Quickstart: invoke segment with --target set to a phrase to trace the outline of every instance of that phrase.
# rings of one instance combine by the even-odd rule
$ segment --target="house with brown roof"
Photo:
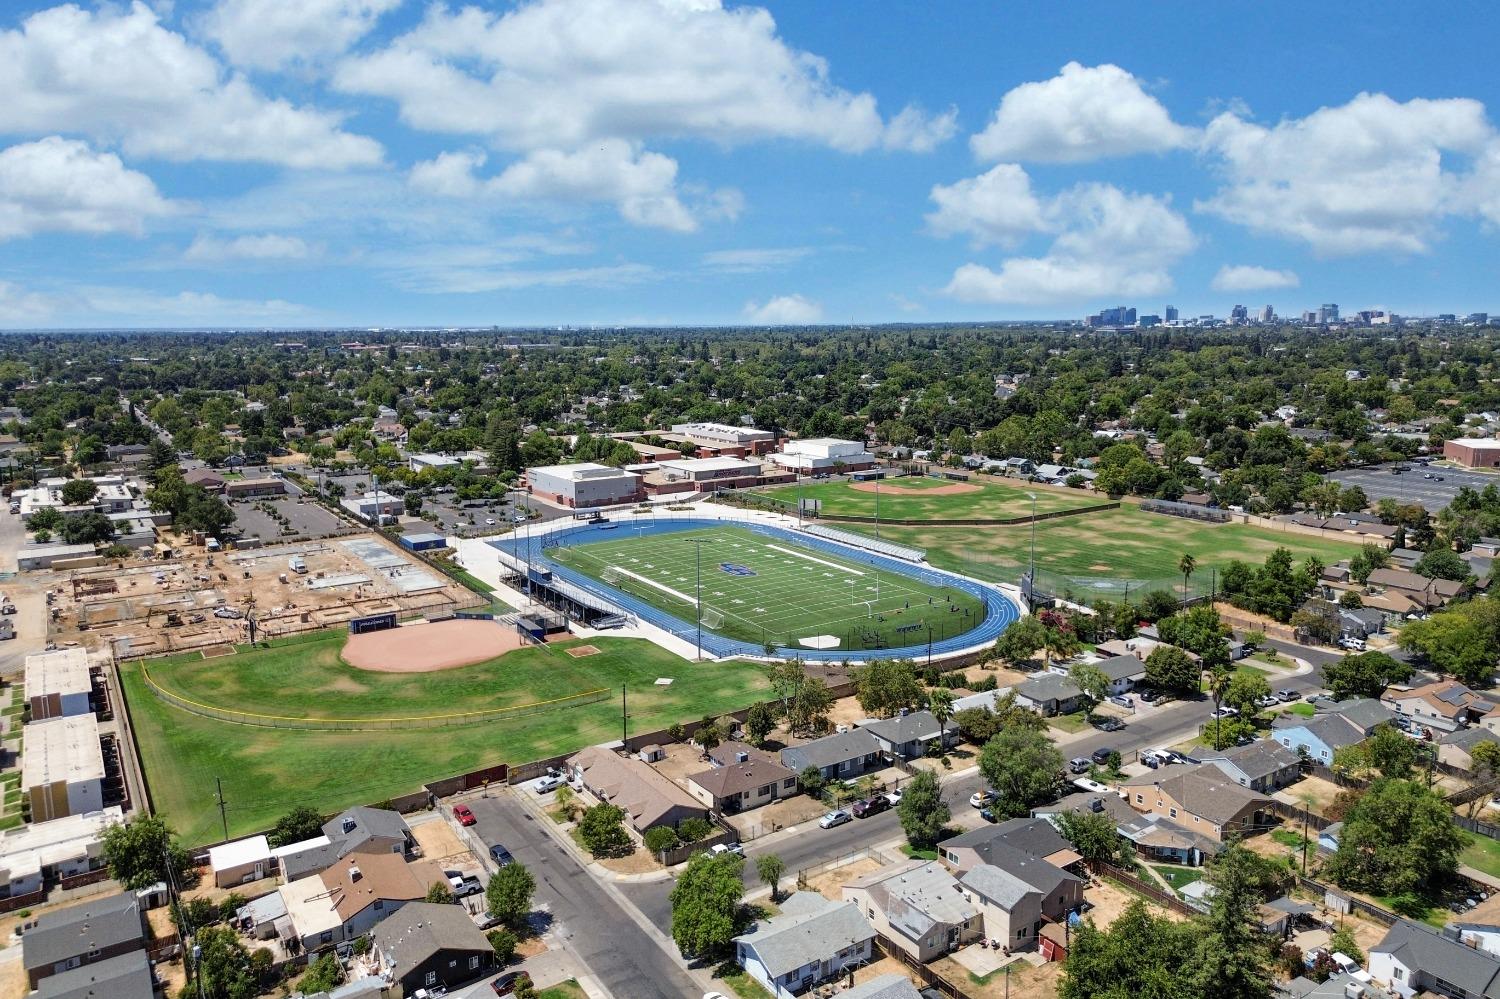
[[[708,808],[684,789],[637,758],[621,756],[610,749],[596,746],[585,749],[567,760],[567,765],[572,775],[597,797],[624,810],[631,825],[639,832],[658,825],[676,827],[688,818],[707,818]]]
[[[351,854],[319,874],[286,884],[279,889],[291,925],[287,936],[298,939],[305,950],[312,951],[324,945],[357,939],[407,903],[424,899],[432,884],[447,880],[442,870],[430,862],[420,861],[408,864],[401,855],[392,853]]]
[[[797,774],[776,762],[751,758],[690,775],[686,779],[688,793],[715,811],[734,812],[762,806],[783,797],[795,795],[798,790]]]
[[[226,481],[222,476],[208,468],[196,468],[184,473],[183,477],[185,484],[198,486],[211,493],[223,493]]]
[[[1476,722],[1500,706],[1500,697],[1480,693],[1455,680],[1442,680],[1413,687],[1390,687],[1381,697],[1382,703],[1422,725],[1443,732],[1452,732]]]
[[[1154,773],[1126,780],[1120,787],[1127,792],[1129,804],[1138,811],[1166,818],[1188,830],[1221,843],[1231,836],[1251,834],[1264,828],[1271,798],[1243,786],[1212,763],[1176,769],[1170,776],[1161,777]]]
[[[1391,568],[1381,568],[1372,572],[1368,578],[1368,585],[1389,591],[1394,590],[1429,610],[1442,607],[1465,590],[1464,582],[1426,577],[1414,572]]]

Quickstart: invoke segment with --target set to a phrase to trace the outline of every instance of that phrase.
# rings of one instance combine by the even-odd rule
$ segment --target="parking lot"
[[[481,504],[474,500],[467,504],[460,504],[452,493],[444,493],[424,497],[422,511],[424,519],[435,518],[433,529],[449,535],[467,537],[506,530],[513,516],[513,509],[507,500],[487,501]],[[487,520],[493,520],[495,524],[488,524]]]
[[[1500,475],[1436,466],[1428,467],[1409,461],[1410,469],[1399,474],[1392,474],[1393,464],[1333,472],[1327,477],[1343,486],[1359,486],[1372,503],[1388,497],[1402,504],[1418,504],[1434,514],[1447,506],[1461,487],[1467,485],[1477,490],[1493,484],[1500,488]]]
[[[236,516],[236,524],[242,536],[260,538],[263,543],[270,544],[293,538],[321,538],[355,529],[329,511],[313,502],[290,497],[270,497],[231,501],[230,505]],[[285,526],[268,510],[285,519]]]

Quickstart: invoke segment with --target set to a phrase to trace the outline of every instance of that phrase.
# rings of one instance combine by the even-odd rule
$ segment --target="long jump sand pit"
[[[875,481],[851,483],[851,487],[856,491],[872,493],[882,492],[893,495],[922,496],[938,496],[971,493],[981,491],[983,486],[970,483],[952,482],[937,486],[912,488],[895,485],[879,486]]]
[[[400,673],[432,672],[466,666],[492,659],[522,647],[522,637],[511,628],[493,621],[452,619],[430,623],[414,623],[395,628],[349,636],[341,657],[351,666],[369,671]]]

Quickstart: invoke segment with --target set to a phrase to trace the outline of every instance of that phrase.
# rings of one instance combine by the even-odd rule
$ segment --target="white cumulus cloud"
[[[772,298],[763,303],[747,302],[742,313],[753,323],[767,325],[804,325],[819,323],[823,317],[823,310],[821,305],[797,293]]]
[[[229,240],[207,235],[199,235],[183,254],[184,260],[197,263],[210,263],[230,261],[272,262],[305,260],[314,255],[313,248],[299,236],[269,233],[238,236]]]
[[[1211,288],[1216,291],[1229,292],[1295,288],[1301,284],[1298,275],[1290,270],[1269,268],[1253,265],[1223,265],[1211,281]]]
[[[273,71],[295,63],[308,63],[342,54],[373,27],[380,16],[400,5],[401,0],[222,0],[199,20],[202,32],[217,42],[234,65]]]
[[[1495,148],[1495,133],[1480,102],[1469,99],[1412,100],[1402,103],[1383,94],[1362,93],[1344,105],[1322,108],[1303,118],[1287,119],[1268,128],[1234,113],[1221,114],[1205,129],[1203,149],[1218,161],[1224,186],[1196,207],[1258,232],[1302,242],[1321,254],[1338,255],[1377,252],[1423,253],[1440,237],[1439,224],[1446,215],[1479,213],[1500,217],[1492,189],[1461,168],[1466,160],[1483,159]]]
[[[153,9],[138,1],[125,8],[108,5],[94,12],[70,4],[43,10],[26,18],[17,29],[0,32],[0,132],[34,135],[62,132],[82,134],[98,142],[116,143],[130,156],[186,161],[198,159],[263,162],[302,168],[336,168],[380,163],[383,150],[374,140],[342,131],[339,116],[264,96],[241,75],[226,73],[213,56],[162,25]]]
[[[938,209],[926,216],[929,231],[938,236],[969,235],[976,246],[991,244],[1010,246],[1027,236],[1049,229],[1047,209],[1032,191],[1030,178],[1020,166],[1013,164],[1000,164],[983,174],[948,185],[935,185],[930,194]]]
[[[142,235],[147,219],[172,214],[175,207],[161,196],[149,176],[126,168],[118,156],[93,150],[85,142],[51,136],[0,150],[0,239],[21,238],[48,231],[68,232],[98,235],[113,233]]]
[[[984,161],[1014,160],[1044,162],[1081,162],[1105,157],[1164,151],[1189,145],[1193,132],[1173,122],[1164,106],[1144,90],[1136,76],[1113,64],[1088,67],[1072,61],[1050,80],[1021,84],[1004,95],[988,126],[969,140],[974,154]]]

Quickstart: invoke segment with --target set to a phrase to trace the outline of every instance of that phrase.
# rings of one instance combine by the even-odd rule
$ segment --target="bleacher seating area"
[[[925,550],[872,538],[862,534],[819,525],[804,525],[802,532],[910,562],[922,562],[925,558]]]

